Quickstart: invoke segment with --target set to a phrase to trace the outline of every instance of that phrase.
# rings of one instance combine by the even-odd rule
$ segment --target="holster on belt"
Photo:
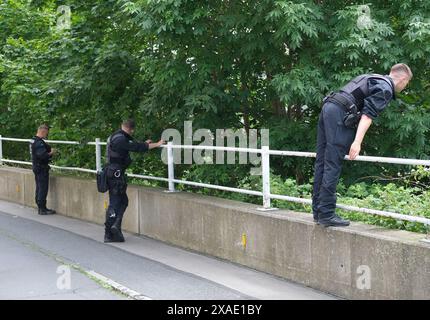
[[[359,122],[361,118],[361,113],[353,102],[341,94],[336,92],[332,92],[323,99],[323,103],[330,102],[335,104],[343,108],[346,113],[343,119],[344,125],[348,128],[357,128]]]

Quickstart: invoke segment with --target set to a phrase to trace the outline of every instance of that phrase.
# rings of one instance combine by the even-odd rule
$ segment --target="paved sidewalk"
[[[334,299],[330,295],[260,272],[222,260],[181,249],[152,239],[125,233],[126,242],[119,244],[106,244],[102,243],[103,227],[98,225],[58,215],[50,216],[39,216],[34,209],[0,200],[0,252],[6,252],[0,256],[0,298],[14,298],[103,299],[124,299],[125,297],[103,287],[85,273],[89,271],[93,271],[144,296],[154,299]],[[56,273],[57,267],[63,263],[78,266],[76,270],[72,269],[72,289],[66,292],[56,291],[56,281],[60,275]]]

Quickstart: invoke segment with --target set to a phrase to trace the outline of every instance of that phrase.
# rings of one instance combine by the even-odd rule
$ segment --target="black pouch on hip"
[[[358,125],[361,118],[361,114],[360,111],[359,113],[355,104],[352,105],[347,108],[346,116],[345,114],[343,121],[345,127],[353,129],[357,128]]]
[[[107,170],[105,166],[101,171],[98,171],[96,176],[97,186],[98,192],[103,193],[107,192],[109,188],[108,186],[107,177]]]

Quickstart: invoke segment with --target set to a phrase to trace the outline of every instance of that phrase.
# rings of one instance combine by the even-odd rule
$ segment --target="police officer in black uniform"
[[[122,219],[128,205],[128,198],[126,193],[127,183],[125,171],[132,161],[129,152],[143,152],[160,146],[166,142],[162,140],[154,144],[150,139],[145,142],[136,142],[132,136],[135,129],[135,122],[130,119],[123,122],[121,128],[109,137],[107,147],[107,178],[109,190],[109,206],[106,213],[105,232],[104,242],[124,242],[124,238],[121,229]]]
[[[326,227],[331,226],[348,226],[349,222],[335,214],[336,200],[336,188],[340,175],[343,160],[349,149],[349,159],[353,160],[358,156],[364,136],[372,122],[395,97],[395,92],[401,92],[412,78],[412,72],[406,64],[397,64],[392,67],[389,75],[369,74],[361,75],[355,78],[338,91],[327,96],[324,101],[318,124],[317,145],[317,154],[316,158],[312,202],[314,221]]]
[[[30,151],[32,159],[32,167],[35,177],[36,186],[35,195],[35,200],[38,207],[38,214],[42,215],[55,214],[56,212],[47,208],[46,206],[49,183],[49,169],[50,171],[49,163],[55,151],[43,140],[47,138],[49,131],[49,127],[44,124],[38,127],[37,134],[30,141]]]

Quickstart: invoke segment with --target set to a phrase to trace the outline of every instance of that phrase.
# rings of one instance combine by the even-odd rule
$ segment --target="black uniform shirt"
[[[110,163],[116,163],[121,165],[125,168],[131,164],[131,158],[128,152],[145,152],[150,148],[146,142],[138,142],[134,140],[135,139],[123,130],[119,130],[112,135],[110,139],[110,147],[113,152],[110,156]]]
[[[375,119],[384,109],[390,102],[391,100],[395,99],[394,83],[389,77],[391,85],[385,81],[380,79],[370,78],[368,81],[369,95],[364,101],[362,113],[373,119]]]
[[[32,158],[32,161],[33,165],[38,165],[47,166],[49,163],[52,157],[52,156],[48,153],[51,152],[51,147],[41,138],[37,136],[34,136],[30,142],[30,150]]]

